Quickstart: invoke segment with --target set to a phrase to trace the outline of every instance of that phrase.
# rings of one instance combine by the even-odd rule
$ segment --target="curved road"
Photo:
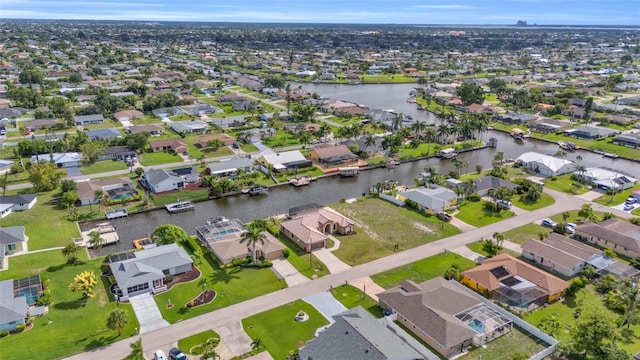
[[[238,322],[245,318],[271,309],[319,292],[328,290],[332,286],[337,286],[363,277],[372,275],[426,258],[453,248],[477,241],[482,237],[489,239],[496,229],[506,230],[518,227],[529,223],[538,222],[545,217],[571,210],[576,210],[589,201],[581,198],[551,190],[545,189],[556,201],[553,205],[510,218],[494,224],[450,237],[398,253],[302,284],[271,293],[173,324],[169,326],[141,335],[145,352],[166,347],[180,339],[196,333]],[[137,340],[138,336],[70,357],[74,360],[103,360],[126,357],[130,352],[129,344]],[[630,218],[630,214],[593,203],[593,210],[611,212],[621,217]]]

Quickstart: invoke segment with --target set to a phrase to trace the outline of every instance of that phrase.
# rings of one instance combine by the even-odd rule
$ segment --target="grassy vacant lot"
[[[531,238],[535,239],[539,239],[539,233],[543,233],[547,234],[553,231],[550,228],[544,227],[538,224],[528,224],[512,229],[503,233],[507,240],[518,244],[522,244]]]
[[[483,241],[477,241],[467,245],[468,248],[477,253],[486,257],[489,256],[487,252],[483,250]],[[501,253],[505,253],[517,258],[521,255],[520,254],[505,248],[504,248],[499,252]]]
[[[480,360],[484,359],[501,360],[509,360],[516,354],[521,353],[527,355],[527,358],[539,352],[545,348],[545,344],[539,344],[532,338],[518,328],[514,327],[511,332],[487,344],[486,348],[478,348],[474,349],[465,355],[459,358],[463,360]]]
[[[193,201],[205,199],[208,199],[209,195],[209,188],[203,188],[196,190],[181,190],[177,192],[168,194],[157,195],[155,199],[155,205],[160,206],[166,204],[174,203],[178,201],[178,199],[189,199]]]
[[[588,285],[587,287],[579,291],[577,295],[573,297],[568,297],[562,302],[557,302],[526,315],[523,319],[534,325],[538,326],[543,319],[554,315],[560,322],[564,330],[559,332],[556,337],[561,343],[566,342],[570,339],[570,330],[575,324],[577,319],[573,315],[576,310],[580,309],[582,313],[591,312],[602,314],[608,314],[617,319],[619,315],[613,312],[605,306],[603,297],[597,293],[592,285]],[[640,341],[631,344],[623,343],[619,343],[620,346],[630,353],[634,354],[640,351]],[[640,331],[640,324],[631,325],[631,328],[637,335]]]
[[[139,161],[141,165],[147,166],[151,166],[163,164],[170,163],[182,162],[184,160],[179,155],[165,152],[153,152],[151,153],[144,153],[139,156]]]
[[[572,180],[571,178],[572,174],[565,174],[556,177],[556,180],[549,178],[545,180],[545,185],[546,187],[554,190],[577,195],[583,194],[589,191],[589,187],[585,185]],[[573,183],[580,185],[579,187],[573,187],[572,185]]]
[[[67,212],[58,205],[60,192],[53,192],[39,193],[36,205],[31,209],[24,211],[14,213],[0,220],[0,226],[4,227],[13,226],[26,226],[26,234],[29,238],[28,245],[30,251],[62,246],[73,238],[81,236],[75,223],[67,219]],[[89,207],[82,207],[77,209],[81,216],[86,215],[90,212]],[[19,191],[22,193],[28,193],[32,190],[28,189]]]
[[[580,210],[572,210],[574,211],[569,211],[569,218],[568,216],[567,222],[572,222],[578,224],[588,221],[588,220],[583,218],[578,215],[579,211]],[[557,223],[562,221],[563,219],[562,214],[558,214],[548,217],[552,220]],[[605,213],[597,211],[593,211],[594,216],[598,218],[600,220],[602,219]]]
[[[454,253],[446,252],[429,257],[410,264],[399,267],[371,276],[372,280],[384,288],[388,289],[400,284],[403,280],[412,280],[418,283],[443,275],[445,271],[455,264],[463,271],[475,266],[474,262]]]
[[[399,74],[392,75],[384,74],[378,75],[362,75],[362,79],[364,83],[416,83],[416,78],[411,77]]]
[[[505,211],[496,212],[488,211],[484,209],[483,205],[486,201],[479,201],[475,202],[467,201],[460,206],[460,211],[454,216],[472,226],[480,227],[488,225],[511,217],[515,215],[512,211],[504,210]]]
[[[272,270],[268,268],[259,269],[243,268],[221,268],[206,248],[202,248],[205,255],[201,263],[195,262],[202,274],[199,279],[186,283],[178,284],[168,291],[155,296],[155,300],[163,316],[168,322],[172,323],[199,315],[259,296],[287,287],[283,281],[277,278]],[[212,289],[217,292],[217,296],[211,303],[191,308],[186,308],[185,304],[197,297],[205,289]],[[204,288],[200,283],[201,278],[207,280]],[[169,303],[174,304],[171,309],[166,308]],[[190,249],[186,248],[187,252],[191,253]]]
[[[381,318],[383,315],[382,309],[378,307],[376,301],[375,301],[367,295],[363,295],[363,291],[350,285],[342,285],[331,290],[332,295],[346,307],[349,309],[353,308],[357,306],[361,306],[372,314],[376,318]]]
[[[184,353],[192,354],[190,350],[195,347],[205,342],[210,339],[220,339],[219,334],[212,330],[206,330],[206,331],[199,333],[193,335],[179,340],[178,342],[178,346]]]
[[[242,320],[243,327],[247,334],[253,339],[260,338],[266,349],[274,359],[285,359],[290,350],[297,351],[297,349],[305,345],[305,342],[314,338],[316,329],[329,324],[328,320],[321,315],[313,306],[301,300],[293,302]],[[302,322],[295,321],[295,316],[300,310],[304,311],[309,317],[308,321]]]
[[[0,340],[3,360],[24,359],[48,359],[61,358],[92,349],[132,336],[139,325],[130,305],[120,303],[120,308],[127,312],[129,323],[122,331],[122,336],[117,336],[117,332],[108,329],[106,323],[109,313],[115,309],[116,305],[111,296],[107,294],[108,284],[107,278],[100,277],[100,260],[87,261],[84,252],[79,255],[80,261],[73,265],[68,265],[58,250],[19,256],[10,259],[10,270],[0,272],[0,280],[19,278],[39,273],[43,279],[48,279],[54,304],[49,306],[49,313],[33,319],[35,325],[31,330],[18,334],[12,335]],[[85,301],[80,293],[71,291],[68,287],[75,275],[86,270],[93,271],[97,276],[98,284],[95,289],[95,296]]]
[[[396,206],[386,201],[374,198],[368,198],[359,200],[351,204],[343,203],[334,204],[332,207],[346,216],[355,221],[358,226],[354,235],[338,236],[342,243],[340,247],[334,254],[342,260],[351,265],[360,264],[374,260],[392,253],[396,243],[400,251],[412,248],[459,233],[458,229],[451,225],[443,222],[434,217],[426,216],[411,210]]]
[[[279,231],[277,237],[280,241],[289,251],[289,255],[287,259],[300,273],[309,278],[315,275],[321,277],[329,274],[328,268],[312,253],[311,266],[309,260],[309,254],[302,249],[280,232]]]
[[[594,200],[594,202],[605,205],[617,205],[622,203],[630,196],[632,191],[640,188],[640,184],[636,184],[635,186],[631,188],[621,192],[614,195],[612,200],[611,195],[606,194]]]
[[[555,203],[553,197],[545,193],[541,193],[540,199],[536,202],[531,202],[523,198],[523,196],[517,195],[512,199],[513,205],[521,209],[529,211],[535,210],[544,207],[549,206]]]
[[[106,172],[121,170],[126,170],[128,165],[123,161],[104,160],[102,161],[98,161],[94,163],[80,168],[81,172],[86,175],[95,174]]]

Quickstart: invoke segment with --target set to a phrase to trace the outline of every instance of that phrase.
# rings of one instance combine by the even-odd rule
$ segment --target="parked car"
[[[547,218],[546,218],[542,220],[541,225],[543,226],[552,228],[556,226],[556,223],[551,220]]]
[[[626,211],[630,211],[634,210],[635,207],[632,205],[629,204],[625,205],[623,210]]]
[[[240,147],[238,143],[236,142],[235,141],[232,145],[232,148],[235,149],[239,149]]]
[[[625,203],[627,205],[631,205],[636,203],[637,201],[637,199],[633,197],[629,197],[629,199],[628,197]]]
[[[510,201],[502,200],[501,201],[500,199],[496,201],[496,204],[504,209],[509,209],[512,207],[512,203]]]
[[[169,356],[171,360],[187,360],[187,356],[178,348],[172,348],[169,353]]]
[[[567,225],[565,228],[566,233],[570,234],[571,235],[575,234],[575,228],[573,227],[571,227]]]
[[[440,219],[446,222],[450,222],[452,220],[452,216],[449,214],[445,212],[439,212],[435,215]]]
[[[167,360],[167,358],[163,350],[156,350],[154,354],[154,360]]]
[[[573,223],[570,222],[566,224],[567,227],[571,227],[571,228],[575,229],[577,225],[574,223]]]

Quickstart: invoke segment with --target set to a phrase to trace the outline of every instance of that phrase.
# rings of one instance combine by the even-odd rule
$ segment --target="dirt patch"
[[[425,233],[433,234],[434,232],[433,230],[426,225],[423,224],[418,222],[413,222],[412,225],[416,228]]]
[[[212,290],[206,290],[201,293],[194,299],[186,304],[185,307],[190,308],[210,303],[214,300],[217,294],[216,291]]]
[[[345,208],[341,209],[341,211],[344,215],[353,220],[357,227],[361,228],[368,236],[374,240],[376,240],[379,238],[378,234],[371,230],[370,227],[359,220],[355,217],[356,212],[347,208]]]

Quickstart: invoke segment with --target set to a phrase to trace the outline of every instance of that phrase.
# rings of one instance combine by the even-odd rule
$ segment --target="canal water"
[[[130,215],[129,217],[110,221],[117,229],[121,242],[117,247],[108,246],[98,251],[99,255],[132,248],[131,240],[148,236],[157,226],[170,223],[180,225],[190,234],[195,234],[195,227],[203,225],[212,217],[223,216],[230,218],[238,218],[245,222],[258,218],[263,218],[286,213],[290,208],[311,203],[326,204],[359,196],[367,192],[371,185],[388,180],[395,180],[410,186],[427,165],[436,167],[442,174],[454,170],[451,160],[441,160],[433,158],[398,165],[395,169],[380,168],[362,172],[357,177],[347,178],[333,177],[318,180],[305,187],[282,186],[271,188],[267,194],[250,197],[244,194],[197,203],[194,211],[172,214],[163,209],[156,211]],[[372,107],[401,109],[400,105],[415,105],[405,103],[412,85],[348,85],[304,84],[306,90],[338,99],[353,101]],[[507,134],[496,131],[489,131],[482,136],[485,141],[492,137],[498,140],[497,147],[484,149],[460,154],[459,158],[469,163],[469,167],[462,172],[472,172],[479,163],[485,170],[491,168],[494,155],[501,150],[507,158],[516,158],[524,152],[531,151],[552,155],[560,149],[556,144],[531,139],[521,143],[515,141]],[[567,159],[574,160],[579,154],[583,159],[579,162],[587,167],[596,166],[618,169],[640,179],[640,168],[637,163],[622,159],[610,159],[584,150],[568,153]],[[390,98],[395,99],[395,103],[381,102]],[[338,90],[332,92],[334,87]]]

